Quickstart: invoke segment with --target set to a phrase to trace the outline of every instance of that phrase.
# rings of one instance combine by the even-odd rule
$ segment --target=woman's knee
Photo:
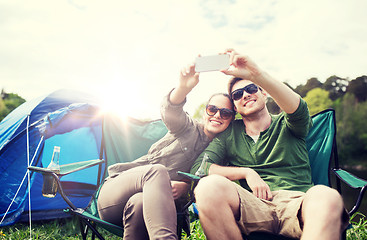
[[[160,164],[151,164],[153,165],[149,165],[149,168],[146,173],[146,177],[149,178],[153,176],[161,178],[169,179],[169,175],[167,170],[166,167]]]
[[[160,174],[161,173],[168,173],[168,172],[165,166],[161,164],[153,164],[149,165],[149,171],[151,172]]]
[[[143,193],[139,192],[141,193],[137,193],[130,197],[124,208],[123,214],[123,218],[124,224],[125,226],[125,221],[126,221],[130,219],[135,219],[138,221],[144,220],[143,219]]]

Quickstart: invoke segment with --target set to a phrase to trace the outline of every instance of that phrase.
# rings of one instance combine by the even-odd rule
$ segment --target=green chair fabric
[[[340,169],[336,170],[335,171],[335,172],[339,178],[343,179],[345,183],[349,185],[350,187],[355,188],[361,188],[366,186],[367,185],[367,181],[359,178],[348,172],[344,170]]]

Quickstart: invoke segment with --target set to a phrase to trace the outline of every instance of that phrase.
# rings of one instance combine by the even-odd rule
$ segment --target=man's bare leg
[[[334,189],[321,185],[317,185],[308,190],[305,197],[304,201],[302,205],[302,218],[304,223],[303,234],[301,238],[302,240],[315,239],[321,239],[326,240],[331,239],[335,240],[340,239],[342,230],[341,225],[342,214],[344,207],[343,200],[339,193]]]
[[[234,240],[243,238],[236,222],[239,217],[240,200],[236,188],[231,181],[224,177],[217,175],[211,175],[202,179],[201,179],[198,185],[195,189],[195,193],[196,201],[199,212],[200,221],[206,236],[209,240],[218,239],[223,240],[227,239]]]

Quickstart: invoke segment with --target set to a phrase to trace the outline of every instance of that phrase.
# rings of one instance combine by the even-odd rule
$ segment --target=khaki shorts
[[[240,186],[241,185],[236,184],[237,189],[240,199],[240,218],[238,221],[238,225],[241,231],[247,235],[255,231],[261,231],[284,235],[289,237],[300,238],[302,233],[298,216],[305,194],[305,192],[281,190],[272,192],[273,198],[271,201],[259,199],[250,192]]]

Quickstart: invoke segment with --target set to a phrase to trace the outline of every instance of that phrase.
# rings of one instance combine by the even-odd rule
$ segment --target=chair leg
[[[83,222],[79,217],[79,222],[80,230],[82,237],[83,240],[84,240],[88,239],[85,237],[87,237],[88,229],[86,225],[85,224],[85,227]]]
[[[103,236],[98,232],[97,227],[95,223],[91,223],[88,219],[83,219],[79,218],[80,227],[82,238],[83,240],[87,240],[88,230],[90,229],[92,232],[92,240],[94,240],[96,236],[101,240],[105,240]]]
[[[184,231],[186,232],[187,236],[190,236],[190,225],[189,214],[187,209],[186,208],[183,212],[177,213],[177,233],[178,239],[181,239],[182,233]]]
[[[343,231],[341,238],[343,239],[341,240],[346,240],[346,231],[348,230],[344,230],[344,233]]]
[[[92,240],[96,240],[95,239],[96,234],[93,232],[92,233]],[[96,224],[94,223],[92,223],[92,225],[96,230]]]
[[[93,227],[93,225],[90,221],[86,219],[82,219],[82,220],[86,225],[86,226],[88,229],[85,231],[87,232],[89,228],[92,231],[92,236],[94,240],[95,237],[96,236],[101,240],[105,240],[103,236],[98,232],[98,229],[97,231],[95,224]]]

